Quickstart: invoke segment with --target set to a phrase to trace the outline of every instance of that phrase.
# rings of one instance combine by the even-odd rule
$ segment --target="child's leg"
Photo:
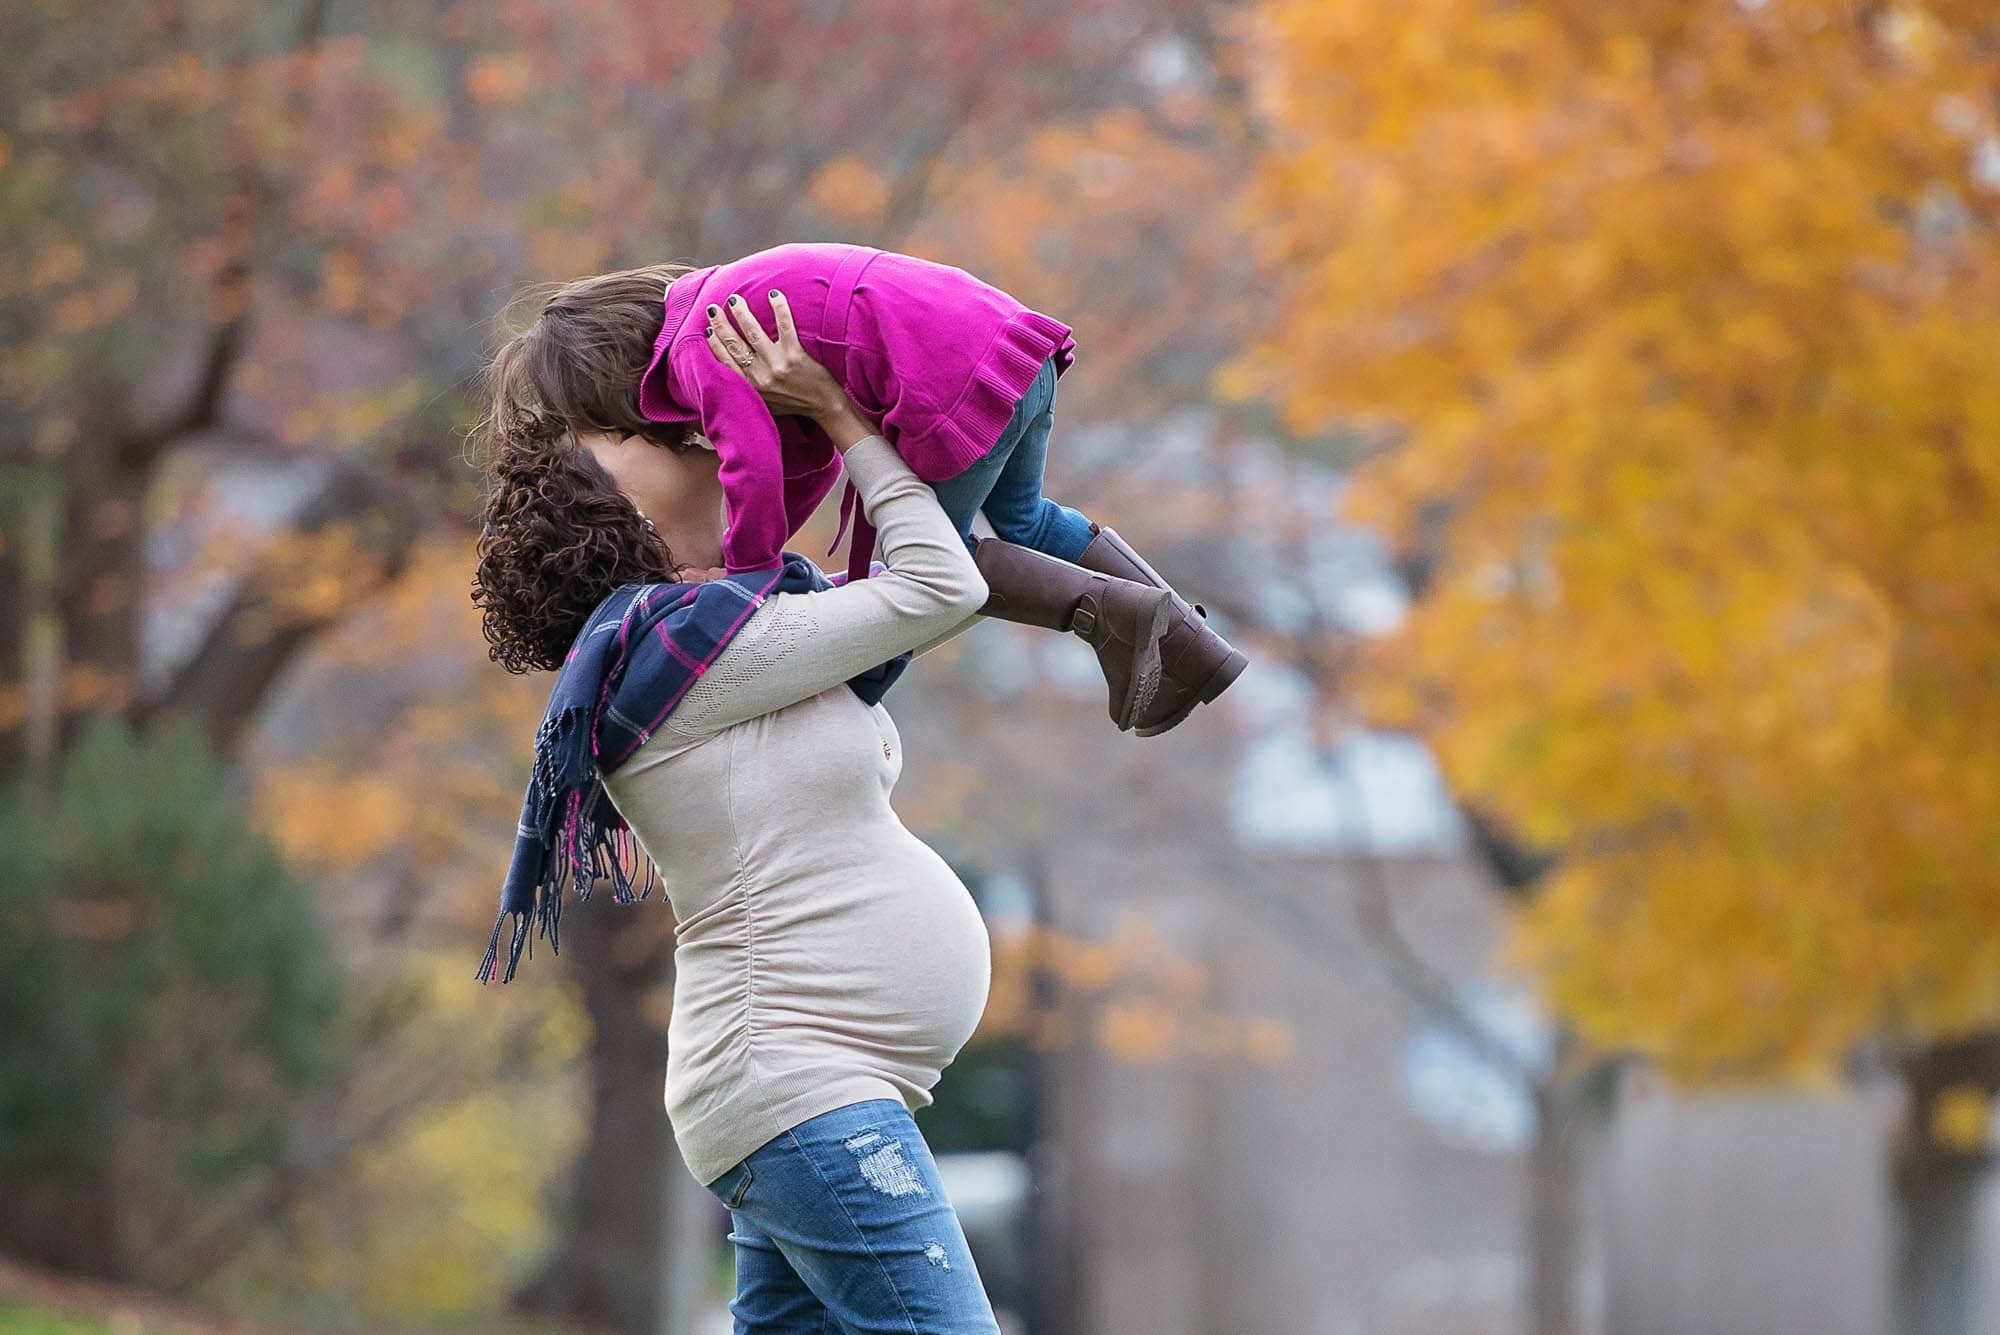
[[[1169,599],[1162,622],[1129,609],[1114,638],[1133,651],[1121,654],[1113,643],[1098,646],[1112,689],[1112,714],[1119,727],[1150,737],[1176,726],[1200,703],[1214,699],[1235,680],[1249,660],[1208,626],[1205,613],[1182,598],[1116,534],[1042,494],[1047,442],[1053,423],[1054,365],[1047,362],[1025,395],[992,452],[964,473],[931,485],[964,536],[974,515],[981,512],[1001,543],[972,546],[994,596],[988,603],[1001,618],[1065,629],[1074,606],[1065,606],[1057,617],[1035,618],[1062,600],[1049,591],[1061,587],[1068,597],[1062,571],[1090,570],[1114,578],[1122,599],[1138,588],[1162,590]],[[1018,549],[1025,547],[1057,560],[1039,564]],[[1144,690],[1132,689],[1143,678]]]
[[[1209,627],[1204,614],[1181,598],[1113,532],[1043,495],[1043,471],[1053,418],[1055,376],[1053,362],[1044,365],[991,454],[966,473],[933,485],[964,534],[975,510],[982,515],[1000,541],[975,544],[973,552],[990,589],[986,611],[1008,620],[1069,630],[1082,603],[1092,602],[1091,633],[1111,691],[1111,714],[1117,726],[1151,737],[1178,725],[1198,704],[1215,698],[1239,675],[1249,660]],[[1076,586],[1086,570],[1110,577],[1109,584]]]
[[[945,514],[968,547],[972,546],[972,517],[982,512],[1017,450],[1039,431],[1041,456],[1029,462],[1036,475],[1036,496],[1040,496],[1040,458],[1047,458],[1048,430],[1054,423],[1052,405],[1056,399],[1056,364],[1051,360],[1044,363],[1014,408],[1014,413],[985,457],[960,473],[929,484]],[[1020,543],[1013,535],[995,533],[998,538]],[[1010,486],[1016,486],[1019,465],[1010,476]]]
[[[1010,457],[1018,435],[1012,423],[990,453],[960,473],[931,484],[942,508],[970,549],[973,545],[972,526],[975,516],[979,515],[998,475]]]
[[[1011,449],[1000,463],[980,507],[999,538],[1074,563],[1094,536],[1090,519],[1077,510],[1059,504],[1042,494],[1048,441],[1052,428],[1056,377],[1052,360],[1044,364],[1018,408],[1008,433],[1014,436]]]

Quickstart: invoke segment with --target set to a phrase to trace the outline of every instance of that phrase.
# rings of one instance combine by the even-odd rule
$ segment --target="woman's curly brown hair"
[[[626,432],[680,452],[698,446],[689,426],[650,422],[638,410],[638,387],[662,324],[665,286],[688,265],[660,264],[588,277],[528,294],[546,301],[532,324],[503,339],[485,370],[488,410],[473,429],[473,439],[489,482],[470,597],[481,610],[490,656],[511,673],[559,669],[577,632],[604,597],[624,583],[670,581],[685,567],[575,434],[588,431]]]

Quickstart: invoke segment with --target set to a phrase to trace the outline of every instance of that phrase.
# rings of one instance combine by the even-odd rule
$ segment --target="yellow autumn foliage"
[[[548,1246],[559,1180],[584,1131],[589,1101],[579,1086],[579,1055],[588,1041],[589,1021],[567,992],[509,995],[466,985],[462,952],[451,949],[415,958],[408,976],[411,1002],[426,1017],[381,1045],[349,1098],[373,1109],[363,1123],[377,1130],[293,1205],[282,1235],[259,1241],[234,1262],[227,1280],[244,1291],[340,1293],[358,1309],[367,1330],[419,1320],[461,1320],[494,1312]]]
[[[1250,204],[1250,243],[1282,288],[1272,322],[1222,379],[1225,393],[1269,396],[1296,429],[1377,428],[1385,443],[1357,468],[1350,513],[1404,543],[1435,547],[1438,573],[1403,630],[1370,656],[1365,691],[1374,716],[1427,738],[1457,791],[1564,858],[1516,932],[1515,957],[1539,971],[1553,1004],[1599,1045],[1651,1053],[1683,1076],[1824,1071],[1864,1036],[1932,1037],[2000,1021],[2000,471],[2000,9],[1963,3],[1852,6],[1788,0],[1523,0],[1265,0],[1240,33],[1269,137]]]

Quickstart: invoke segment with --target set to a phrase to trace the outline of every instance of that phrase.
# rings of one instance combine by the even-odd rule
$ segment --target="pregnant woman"
[[[994,1335],[998,1328],[962,1231],[913,1115],[981,1019],[990,983],[990,944],[976,904],[946,863],[902,824],[888,802],[903,761],[897,728],[877,696],[887,662],[960,634],[989,595],[972,555],[938,500],[825,371],[789,340],[745,370],[775,411],[810,416],[836,445],[877,535],[884,569],[866,580],[789,592],[774,572],[756,589],[721,567],[724,511],[716,453],[695,443],[674,449],[633,434],[549,421],[496,387],[497,485],[488,505],[475,590],[497,658],[511,666],[567,667],[564,659],[607,657],[624,669],[659,644],[652,674],[681,682],[663,718],[619,718],[616,678],[607,675],[607,733],[638,743],[621,758],[602,736],[603,791],[661,875],[677,919],[666,1103],[679,1150],[691,1172],[731,1210],[738,1271],[733,1310],[739,1335],[902,1332]],[[644,623],[649,598],[685,597],[690,616]],[[703,607],[724,609],[703,640],[688,629]],[[481,977],[491,974],[501,947],[499,927]]]

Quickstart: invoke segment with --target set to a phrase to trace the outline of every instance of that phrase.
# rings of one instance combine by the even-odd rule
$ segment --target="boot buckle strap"
[[[1093,635],[1098,615],[1088,599],[1078,604],[1073,615],[1070,628],[1072,632],[1087,639]]]

